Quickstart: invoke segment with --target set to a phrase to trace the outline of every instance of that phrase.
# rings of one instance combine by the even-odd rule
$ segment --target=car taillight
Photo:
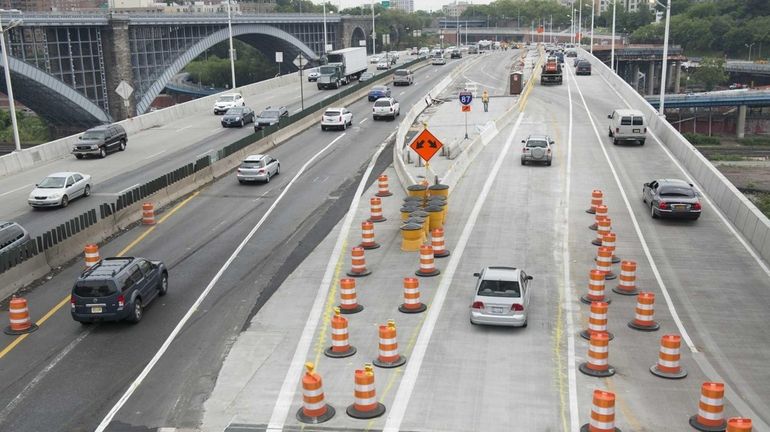
[[[551,149],[547,149],[547,154],[551,154]]]
[[[512,312],[513,311],[522,312],[524,311],[524,309],[523,305],[519,304],[513,304],[511,307]]]
[[[76,304],[76,300],[74,296],[75,295],[71,295],[70,301],[71,305],[72,306],[70,307],[74,309]]]
[[[619,128],[616,128],[616,131],[614,132],[619,133]]]
[[[697,203],[692,204],[691,209],[694,210],[701,210],[702,208],[700,203],[699,202],[695,202]]]
[[[644,131],[645,134],[647,132],[647,128],[645,126]]]
[[[658,207],[660,209],[666,209],[668,208],[668,204],[666,202],[662,201],[660,201]]]
[[[393,108],[391,106],[389,109],[389,112],[393,112]]]
[[[372,112],[375,112],[375,109],[373,107]]]
[[[265,170],[264,169],[260,169],[258,172],[258,174],[264,174],[265,172]]]
[[[241,170],[243,169],[239,168],[238,167],[237,172],[241,173],[243,171]]]
[[[523,149],[522,147],[522,152],[525,153],[526,153],[528,149],[525,147]]]
[[[483,309],[484,307],[484,306],[483,302],[477,301],[473,303],[471,307],[473,309]]]
[[[343,120],[341,115],[339,118],[340,123],[342,120]]]
[[[125,297],[121,294],[120,296],[119,294],[117,301],[118,299],[118,307],[120,308],[124,307],[125,303]]]

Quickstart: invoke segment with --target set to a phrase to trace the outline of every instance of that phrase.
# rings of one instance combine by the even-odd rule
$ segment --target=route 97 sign
[[[463,91],[459,93],[459,97],[460,103],[464,105],[468,105],[472,103],[473,96],[472,92],[468,91]]]

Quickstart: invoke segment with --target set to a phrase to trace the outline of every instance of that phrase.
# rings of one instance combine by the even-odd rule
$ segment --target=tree
[[[713,90],[716,85],[726,82],[729,78],[727,74],[724,70],[725,59],[708,57],[702,59],[698,67],[691,76],[694,80],[703,84],[708,92],[709,91]]]

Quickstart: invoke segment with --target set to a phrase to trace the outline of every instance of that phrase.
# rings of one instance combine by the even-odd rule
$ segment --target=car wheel
[[[103,146],[101,149],[100,147],[99,156],[101,158],[105,158],[107,154],[105,149]]]
[[[608,129],[608,135],[609,137],[613,137],[613,134],[611,129]]]
[[[343,122],[342,129],[344,132],[347,128],[347,123],[345,122]]]
[[[550,160],[546,162],[547,167],[548,166],[551,166],[552,164],[552,160],[551,162]]]
[[[134,301],[130,318],[130,322],[136,323],[140,322],[143,316],[143,304],[142,306],[141,298],[137,297]]]
[[[613,139],[613,145],[617,145],[618,144],[618,140],[617,139]]]
[[[245,182],[246,181],[240,179],[238,180],[240,184],[244,184]]]
[[[524,328],[526,328],[528,326],[528,322],[526,319],[525,321],[521,327]]]
[[[658,217],[658,216],[655,212],[654,204],[652,203],[651,202],[650,207],[651,216],[653,219],[657,219]]]
[[[67,207],[69,202],[69,200],[67,195],[64,195],[61,200],[61,207]]]
[[[475,326],[479,324],[473,322],[471,318],[469,318],[469,320],[470,324]]]
[[[90,185],[86,185],[84,189],[83,196],[86,197],[90,196],[91,194],[91,187]]]
[[[81,154],[77,154],[74,156],[78,159],[83,159],[84,156]]]
[[[121,151],[125,151],[126,147],[126,140],[124,139],[122,139],[119,144],[119,150]]]
[[[167,273],[164,272],[161,277],[161,280],[158,289],[158,295],[160,296],[164,296],[167,294],[168,288],[168,277]]]
[[[521,161],[521,165],[526,165],[526,162],[523,158]]]
[[[277,166],[275,175],[279,175],[280,173],[280,164],[277,165],[279,166]]]
[[[270,181],[270,177],[271,177],[269,173],[266,176],[266,178],[265,183],[269,183]]]
[[[241,128],[244,127],[245,123],[243,119],[240,121],[240,126]]]
[[[640,140],[640,145],[643,146],[644,146],[645,142],[644,138],[643,140]]]
[[[94,323],[91,321],[79,321],[81,325],[88,326]]]
[[[322,131],[326,131],[326,127],[322,125],[321,128]]]

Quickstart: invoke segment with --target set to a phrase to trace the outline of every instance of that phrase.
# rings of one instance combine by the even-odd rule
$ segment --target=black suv
[[[83,133],[79,138],[79,142],[74,145],[72,152],[78,159],[82,159],[85,155],[94,155],[102,158],[106,157],[107,153],[115,151],[123,151],[126,149],[127,135],[124,128],[118,124],[103,125],[92,128]]]
[[[455,49],[451,51],[450,57],[451,59],[462,58],[461,50]]]
[[[255,132],[263,128],[277,124],[281,121],[281,119],[289,116],[288,109],[284,106],[273,108],[275,107],[267,106],[254,120],[254,126]]]
[[[153,261],[136,257],[105,258],[83,272],[74,285],[71,296],[71,313],[74,320],[86,324],[99,321],[120,321],[126,319],[135,323],[141,320],[144,307],[157,297],[165,295],[168,289],[168,272],[162,261]]]

